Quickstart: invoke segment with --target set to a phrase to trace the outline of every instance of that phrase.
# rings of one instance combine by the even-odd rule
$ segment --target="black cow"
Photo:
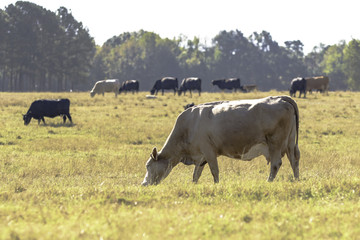
[[[191,107],[195,106],[195,104],[193,103],[189,103],[191,104],[188,104],[184,106],[184,110],[185,110]]]
[[[241,90],[240,81],[240,79],[238,78],[228,78],[230,79],[226,79],[214,80],[212,81],[212,85],[217,86],[222,90],[229,89],[227,90],[231,90],[234,89],[236,93],[237,89]]]
[[[164,90],[174,89],[174,95],[175,95],[178,88],[178,82],[177,78],[171,77],[164,77],[164,78],[157,80],[154,85],[150,92],[153,96],[154,92],[156,96],[159,90],[162,90],[162,95],[164,95]]]
[[[123,90],[126,94],[128,91],[132,91],[133,95],[135,91],[138,92],[139,90],[139,82],[136,80],[127,80],[123,82],[119,89],[119,93],[123,92]]]
[[[299,77],[294,79],[291,81],[290,92],[289,90],[290,96],[296,96],[296,91],[299,91],[299,98],[300,98],[302,93],[304,94],[304,98],[306,98],[306,84],[307,86],[306,80],[305,78],[301,78]]]
[[[48,117],[53,118],[57,116],[63,116],[63,120],[65,124],[67,116],[70,121],[72,124],[72,119],[69,112],[70,103],[70,99],[59,99],[57,100],[37,100],[32,103],[28,111],[24,116],[23,114],[24,125],[28,125],[30,122],[32,118],[36,119],[38,120],[38,124],[40,124],[40,120],[42,120],[45,125],[45,122],[44,117]]]
[[[201,79],[197,77],[191,77],[189,78],[185,78],[183,79],[179,88],[178,94],[181,95],[182,92],[184,92],[184,97],[185,95],[187,90],[191,91],[190,92],[191,97],[192,95],[192,90],[198,90],[199,96],[201,95]]]

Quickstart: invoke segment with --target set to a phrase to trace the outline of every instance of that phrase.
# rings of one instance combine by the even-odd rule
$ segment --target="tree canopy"
[[[55,13],[30,2],[19,1],[0,11],[0,91],[67,91],[72,90],[85,91],[90,89],[95,81],[108,78],[117,78],[123,81],[131,79],[139,80],[141,90],[149,90],[156,79],[166,76],[174,76],[180,78],[195,76],[203,79],[203,90],[208,91],[214,90],[209,81],[216,79],[233,77],[240,78],[242,84],[256,84],[260,90],[287,90],[292,78],[322,75],[327,75],[331,78],[330,88],[333,90],[342,89],[360,90],[360,41],[355,39],[347,43],[343,41],[331,46],[322,44],[314,47],[312,52],[304,54],[302,40],[293,40],[285,41],[283,46],[274,40],[268,31],[253,32],[250,36],[245,36],[240,30],[220,31],[212,40],[211,44],[205,46],[197,37],[190,39],[181,34],[173,39],[162,38],[156,33],[142,30],[122,33],[109,39],[101,46],[97,46],[86,28],[64,7],[60,7]]]

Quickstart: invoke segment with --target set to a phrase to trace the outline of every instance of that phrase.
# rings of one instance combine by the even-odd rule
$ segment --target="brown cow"
[[[317,91],[324,92],[328,92],[329,84],[329,77],[325,76],[318,76],[316,77],[312,77],[306,78],[306,91],[319,90]]]

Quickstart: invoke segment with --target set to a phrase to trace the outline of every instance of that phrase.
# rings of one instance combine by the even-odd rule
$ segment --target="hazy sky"
[[[247,37],[255,31],[259,33],[263,30],[270,32],[273,39],[284,47],[284,41],[299,40],[304,44],[304,52],[307,53],[320,43],[329,44],[335,44],[342,40],[360,39],[360,2],[356,0],[294,0],[223,0],[219,1],[205,0],[103,0],[96,1],[90,0],[32,0],[32,2],[52,11],[56,11],[61,6],[70,9],[76,20],[82,22],[84,26],[88,28],[91,35],[95,40],[96,44],[101,45],[112,36],[127,32],[137,31],[141,29],[159,34],[162,38],[167,37],[171,39],[182,34],[191,39],[195,36],[200,38],[203,43],[210,44],[212,38],[222,30],[239,30]],[[0,0],[0,8],[4,10],[9,4],[17,2],[13,0]]]

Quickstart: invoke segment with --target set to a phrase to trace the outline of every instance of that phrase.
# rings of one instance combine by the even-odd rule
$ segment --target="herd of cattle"
[[[295,97],[297,91],[299,91],[299,96],[300,98],[302,93],[305,99],[306,95],[306,92],[310,92],[314,90],[322,92],[327,92],[329,88],[329,77],[325,76],[317,76],[319,77],[315,77],[301,78],[299,77],[294,79],[291,81],[290,90],[290,96],[294,96]]]
[[[174,96],[177,92],[179,96],[180,95],[189,91],[192,97],[192,91],[198,91],[198,94],[201,95],[201,86],[202,82],[200,78],[194,77],[184,78],[181,83],[179,88],[178,79],[174,77],[164,77],[164,78],[157,80],[154,85],[150,91],[152,95],[157,95],[158,92],[161,91],[163,96],[165,90],[174,90]],[[116,97],[120,93],[125,92],[125,93],[130,91],[134,93],[139,91],[139,81],[135,80],[128,80],[121,83],[118,79],[111,79],[105,80],[97,81],[94,86],[90,92],[91,97],[93,97],[97,94],[101,94],[104,96],[104,92],[114,92]],[[253,91],[257,89],[256,85],[246,85],[240,86],[240,78],[231,78],[227,79],[212,80],[212,86],[218,86],[222,90],[232,90],[236,91],[239,90],[243,92],[248,92]]]
[[[28,125],[32,118],[37,119],[39,124],[41,120],[45,123],[44,117],[51,117],[62,116],[65,124],[66,120],[66,116],[72,123],[72,119],[69,112],[70,101],[67,99],[61,99],[59,100],[37,100],[32,103],[27,113],[23,116],[24,124]],[[201,92],[201,78],[193,77],[183,79],[179,88],[177,78],[171,77],[164,77],[164,78],[157,80],[150,91],[151,94],[156,94],[161,90],[163,95],[165,90],[173,90],[175,95],[177,91],[179,95],[188,91],[189,91],[191,95],[193,90],[197,90],[200,96]],[[300,78],[296,78],[291,81],[290,88],[290,96],[295,96],[298,90],[300,98],[302,93],[305,99],[306,96],[306,92],[315,90],[322,92],[327,92],[329,88],[329,78],[326,76],[317,76],[319,77]],[[91,97],[95,97],[95,94],[100,94],[104,95],[105,92],[114,92],[116,97],[119,93],[132,91],[133,92],[139,92],[139,82],[136,80],[130,80],[124,81],[121,85],[119,79],[111,79],[109,80],[103,80],[96,82],[93,88],[90,92]],[[245,92],[256,90],[256,85],[246,85],[240,86],[240,78],[232,78],[226,79],[214,80],[211,82],[213,86],[217,86],[222,90],[239,90]],[[194,103],[184,106],[185,109],[193,107]]]
[[[177,92],[180,95],[189,91],[192,97],[192,91],[198,91],[199,96],[201,93],[201,86],[202,82],[200,78],[196,77],[183,78],[179,88],[178,83],[178,79],[174,77],[164,77],[164,78],[157,80],[150,91],[152,95],[156,95],[160,90],[163,96],[165,90],[174,90],[174,96]],[[135,80],[127,80],[121,83],[118,79],[109,79],[105,80],[97,81],[90,92],[91,97],[93,97],[97,94],[101,94],[104,96],[104,92],[114,92],[116,97],[119,93],[126,92],[130,92],[134,93],[139,91],[139,81]],[[314,90],[322,92],[327,92],[329,87],[329,78],[326,76],[320,76],[316,77],[311,77],[305,78],[299,77],[292,80],[290,86],[290,96],[295,96],[297,91],[299,91],[299,98],[303,93],[304,99],[306,96],[306,92],[310,92]],[[246,92],[257,90],[257,85],[240,85],[240,78],[230,78],[228,79],[211,80],[212,86],[216,86],[221,90],[230,90]]]
[[[290,96],[274,96],[261,99],[211,102],[197,105],[193,103],[186,106],[184,111],[179,115],[172,130],[160,152],[155,147],[146,164],[146,174],[142,185],[150,185],[157,184],[169,175],[170,171],[180,162],[186,165],[195,165],[193,176],[193,182],[197,182],[201,175],[205,165],[208,163],[215,183],[219,182],[219,173],[217,157],[221,155],[236,159],[249,161],[259,156],[263,155],[271,166],[268,181],[273,181],[282,164],[282,157],[286,154],[290,162],[295,179],[299,179],[299,166],[300,152],[298,147],[299,111],[296,103]],[[72,119],[69,112],[70,103],[69,99],[60,99],[58,100],[37,100],[32,103],[27,113],[23,116],[24,124],[28,125],[33,118],[45,123],[44,117],[51,117],[62,116],[64,124],[67,117],[72,124]],[[167,77],[156,81],[150,93],[156,95],[158,91],[171,89],[180,95],[188,91],[196,90],[201,94],[201,78],[185,78],[178,89],[177,78]],[[322,76],[310,78],[296,78],[291,81],[290,95],[295,96],[297,90],[306,97],[306,92],[314,90],[324,92],[328,91],[329,83],[329,78]],[[135,80],[129,80],[120,84],[118,79],[97,81],[90,93],[92,97],[96,94],[104,94],[104,92],[114,92],[116,97],[118,93],[130,91],[139,91],[139,82]],[[213,80],[212,84],[217,86],[221,89],[238,89],[244,91],[240,84],[240,79],[223,79],[221,80]]]

